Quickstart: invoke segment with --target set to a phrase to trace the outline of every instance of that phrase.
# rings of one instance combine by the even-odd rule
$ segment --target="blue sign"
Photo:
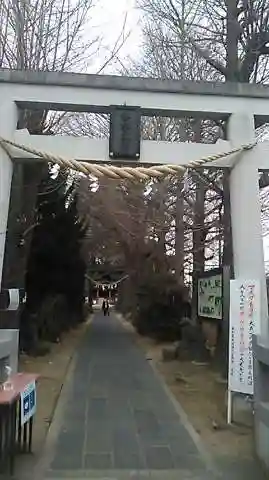
[[[25,389],[21,394],[21,425],[23,425],[35,414],[36,410],[36,383],[34,382],[30,382]]]

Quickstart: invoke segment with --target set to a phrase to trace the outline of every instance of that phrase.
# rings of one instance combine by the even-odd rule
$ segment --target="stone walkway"
[[[134,342],[132,334],[126,331],[113,314],[105,318],[101,313],[96,313],[78,352],[73,378],[70,382],[70,387],[65,399],[61,419],[57,421],[56,443],[51,447],[52,452],[50,465],[46,470],[46,478],[86,478],[90,479],[103,478],[114,480],[147,478],[166,479],[210,479],[211,475],[207,468],[205,459],[194,442],[188,430],[181,420],[161,381],[156,375],[141,351]]]

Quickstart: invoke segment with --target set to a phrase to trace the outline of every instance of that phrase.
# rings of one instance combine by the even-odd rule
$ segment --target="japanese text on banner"
[[[230,390],[247,394],[253,394],[253,362],[252,337],[255,332],[255,328],[259,325],[260,319],[260,287],[258,281],[240,280],[232,280],[230,283],[230,318],[229,341],[229,388]]]

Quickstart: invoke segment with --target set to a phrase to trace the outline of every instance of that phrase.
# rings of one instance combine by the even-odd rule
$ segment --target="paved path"
[[[61,421],[58,420],[56,442],[52,449],[52,461],[46,473],[46,478],[79,478],[134,479],[151,477],[162,480],[184,479],[211,480],[211,475],[207,470],[205,461],[180,418],[161,381],[156,375],[141,351],[134,342],[133,335],[124,328],[113,314],[106,318],[100,313],[96,313],[79,349],[72,381],[66,399]]]

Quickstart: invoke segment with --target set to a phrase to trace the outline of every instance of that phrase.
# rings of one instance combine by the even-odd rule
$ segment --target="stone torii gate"
[[[156,116],[215,118],[227,120],[227,140],[211,145],[146,141],[141,142],[140,164],[187,164],[191,161],[209,155],[227,152],[235,148],[255,141],[255,121],[269,122],[269,87],[244,84],[224,84],[202,83],[106,76],[102,76],[61,73],[6,71],[0,71],[0,137],[52,154],[83,161],[99,163],[110,163],[109,140],[94,140],[82,137],[29,135],[26,130],[17,130],[18,112],[20,108],[46,110],[105,113],[111,113],[111,105],[140,107],[141,115]],[[232,168],[230,178],[230,192],[234,270],[235,278],[258,279],[261,284],[261,320],[259,332],[254,342],[255,364],[255,417],[256,451],[269,470],[269,334],[268,309],[262,236],[258,178],[258,170],[269,170],[269,142],[258,143],[254,148],[212,163],[210,165]],[[15,148],[9,148],[9,155],[5,149],[0,148],[0,290],[1,285],[13,166],[13,161],[37,161],[41,159]],[[0,351],[5,339],[6,330],[0,330]]]

